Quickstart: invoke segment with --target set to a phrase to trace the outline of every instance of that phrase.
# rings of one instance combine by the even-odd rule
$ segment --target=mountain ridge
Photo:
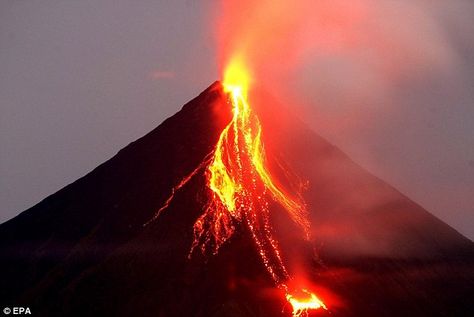
[[[142,316],[264,316],[282,314],[282,295],[276,292],[243,228],[225,245],[217,256],[207,258],[197,255],[188,261],[187,257],[192,239],[192,225],[201,212],[207,196],[203,170],[177,193],[165,212],[149,225],[144,226],[165,202],[178,182],[196,168],[212,150],[231,113],[220,83],[216,82],[151,132],[131,143],[113,157],[86,175],[0,226],[0,251],[1,267],[0,298],[5,305],[31,305],[33,313],[43,316],[90,316],[101,315],[128,316],[137,313]],[[378,315],[397,316],[405,309],[423,316],[443,315],[447,309],[459,309],[449,316],[467,316],[471,308],[467,295],[473,290],[474,244],[389,185],[365,171],[338,149],[301,124],[279,119],[289,115],[266,97],[267,110],[261,110],[269,153],[271,164],[283,157],[297,174],[309,179],[309,187],[304,193],[311,215],[314,236],[313,247],[318,251],[321,262],[315,259],[311,249],[275,210],[275,226],[288,241],[282,244],[283,252],[301,260],[311,283],[320,283],[333,294],[331,315],[342,316]],[[458,290],[439,304],[439,286],[427,289],[425,283],[436,285],[446,283],[443,274],[449,274]],[[400,294],[400,284],[419,301],[411,301]],[[388,282],[387,290],[378,295],[378,284],[383,285],[385,275]],[[429,292],[438,302],[424,298]],[[405,301],[409,302],[406,307],[397,307]]]

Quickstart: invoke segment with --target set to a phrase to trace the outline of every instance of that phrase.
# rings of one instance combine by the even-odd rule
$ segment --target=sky
[[[221,33],[216,40],[216,21],[221,13],[216,1],[108,1],[28,1],[6,0],[0,3],[0,222],[6,221],[87,173],[131,142],[147,133],[220,77],[218,61],[221,53],[217,46],[223,41]],[[268,81],[267,89],[280,98],[286,103],[294,103],[295,113],[316,131],[347,153],[353,160],[403,193],[468,237],[474,240],[474,88],[474,2],[466,0],[440,1],[335,0],[331,1],[312,1],[314,8],[294,8],[299,28],[278,37],[283,45],[291,38],[296,49],[292,54],[297,60],[289,72],[271,64],[262,66],[276,81]],[[258,43],[269,34],[249,29]],[[266,25],[275,25],[282,16],[277,14]]]

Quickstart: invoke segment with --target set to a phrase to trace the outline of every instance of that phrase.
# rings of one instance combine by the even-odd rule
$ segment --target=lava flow
[[[321,309],[319,308],[327,309],[324,303],[314,294],[303,288],[298,295],[286,293],[286,300],[290,303],[293,309],[293,316],[296,317],[302,316],[308,314],[308,310],[315,309]]]
[[[270,219],[269,198],[281,205],[295,223],[301,227],[305,234],[305,238],[309,238],[309,222],[304,202],[299,195],[290,195],[275,181],[266,164],[264,146],[262,140],[262,127],[258,118],[247,101],[247,93],[249,78],[242,63],[235,59],[226,70],[223,86],[225,91],[229,96],[233,114],[231,122],[224,128],[212,153],[198,168],[185,178],[174,188],[170,197],[152,220],[156,218],[168,205],[173,197],[173,194],[188,182],[204,164],[207,186],[210,192],[209,200],[202,215],[194,223],[194,240],[189,255],[190,257],[197,247],[204,253],[208,251],[216,254],[221,246],[234,234],[237,225],[245,224],[252,237],[264,265],[278,288],[284,291],[287,300],[293,308],[293,316],[307,315],[308,310],[321,308],[326,309],[324,303],[314,294],[305,289],[289,289],[288,284],[292,279],[284,263],[277,240],[273,236]]]

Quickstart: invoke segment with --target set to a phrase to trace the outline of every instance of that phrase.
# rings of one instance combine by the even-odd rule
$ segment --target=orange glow
[[[293,311],[292,313],[294,317],[307,316],[309,310],[313,309],[313,310],[322,308],[327,310],[327,308],[323,302],[314,294],[303,288],[298,295],[294,294],[286,294],[287,301],[291,304]]]

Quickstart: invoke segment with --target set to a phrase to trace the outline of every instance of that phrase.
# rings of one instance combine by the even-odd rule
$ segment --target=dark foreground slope
[[[126,147],[113,158],[82,178],[0,226],[0,301],[3,306],[29,306],[35,316],[289,316],[289,311],[280,292],[275,290],[243,227],[217,255],[206,259],[198,255],[189,260],[187,256],[192,240],[192,224],[202,212],[206,200],[205,181],[201,171],[181,190],[161,217],[147,226],[143,226],[167,199],[173,186],[194,169],[213,148],[221,131],[230,118],[230,110],[219,83],[215,83],[149,134]],[[271,137],[268,142],[269,158],[274,166],[287,163],[298,174],[309,180],[309,186],[305,194],[312,220],[315,239],[312,247],[301,240],[291,224],[277,212],[274,221],[283,242],[282,247],[292,269],[306,272],[306,282],[320,289],[334,316],[471,316],[474,310],[471,298],[474,291],[474,244],[380,180],[367,173],[334,147],[301,125],[280,120],[284,116],[273,110],[262,111],[265,130]],[[312,248],[318,250],[319,258],[314,256]],[[290,137],[286,132],[290,126],[293,132]],[[326,311],[314,315],[329,315]]]

